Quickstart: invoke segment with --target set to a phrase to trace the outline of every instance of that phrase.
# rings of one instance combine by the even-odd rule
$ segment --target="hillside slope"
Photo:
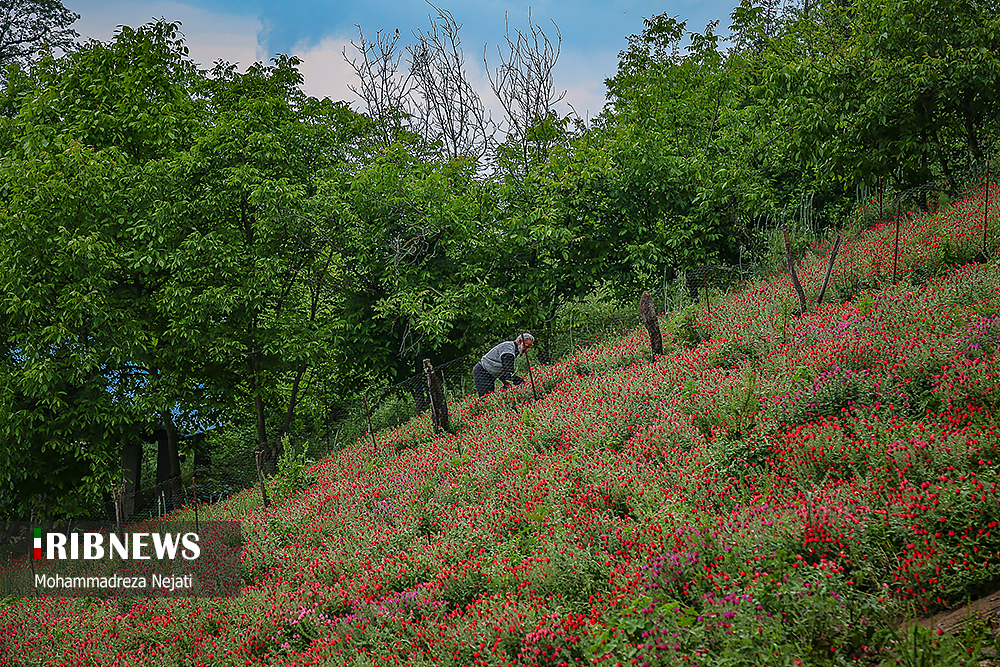
[[[201,517],[239,518],[245,530],[244,594],[236,600],[160,601],[134,605],[124,613],[111,604],[47,600],[8,601],[0,612],[0,649],[12,665],[357,665],[646,664],[751,665],[876,663],[898,659],[979,660],[995,637],[982,627],[957,638],[924,633],[897,644],[889,621],[949,607],[1000,582],[1000,470],[998,348],[1000,341],[1000,273],[997,262],[948,266],[975,253],[982,236],[982,200],[971,197],[936,215],[904,224],[899,281],[891,285],[893,228],[881,226],[848,237],[837,261],[830,301],[796,319],[792,286],[785,276],[746,284],[707,307],[702,303],[662,318],[669,353],[653,361],[643,328],[534,371],[542,396],[534,401],[529,385],[450,405],[457,432],[432,437],[428,416],[352,444],[311,467],[309,484],[264,510],[254,489],[202,510]],[[829,243],[814,248],[798,270],[813,299],[825,269]]]

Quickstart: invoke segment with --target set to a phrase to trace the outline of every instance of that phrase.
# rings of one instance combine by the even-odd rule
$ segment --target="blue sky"
[[[242,67],[282,52],[301,56],[306,93],[319,97],[358,101],[346,86],[353,81],[353,73],[343,59],[342,51],[357,34],[356,23],[371,37],[380,29],[390,32],[398,28],[405,40],[415,29],[428,29],[432,7],[422,0],[190,0],[186,3],[164,0],[137,2],[97,0],[64,0],[64,5],[82,16],[74,27],[82,36],[108,41],[119,24],[136,26],[158,17],[180,22],[193,59],[207,67],[219,59],[237,63]],[[554,40],[553,20],[562,34],[562,53],[555,72],[555,85],[567,93],[565,101],[584,117],[597,115],[604,104],[604,80],[615,74],[619,52],[626,47],[628,35],[641,33],[643,18],[664,13],[689,21],[688,28],[700,32],[710,20],[720,20],[720,31],[725,31],[737,0],[672,0],[665,2],[610,0],[520,2],[516,0],[444,0],[435,4],[450,11],[463,27],[460,33],[470,78],[496,116],[496,107],[489,94],[483,61],[483,46],[488,44],[495,63],[496,45],[503,40],[505,12],[512,28],[526,29],[529,5],[534,23],[541,25]]]

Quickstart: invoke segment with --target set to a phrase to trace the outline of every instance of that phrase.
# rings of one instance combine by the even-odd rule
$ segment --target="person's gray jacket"
[[[497,345],[488,352],[481,358],[480,363],[483,369],[493,376],[509,382],[514,374],[515,370],[514,360],[518,353],[517,346],[514,341],[506,341]]]

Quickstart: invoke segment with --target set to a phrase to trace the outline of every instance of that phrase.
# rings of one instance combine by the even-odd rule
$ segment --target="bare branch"
[[[499,65],[491,72],[484,47],[484,62],[491,86],[506,114],[506,130],[509,141],[518,147],[526,171],[533,153],[540,154],[547,152],[551,138],[544,133],[532,135],[531,130],[541,123],[556,120],[554,106],[565,97],[566,91],[557,94],[552,73],[561,51],[561,33],[554,21],[557,40],[554,46],[541,27],[533,23],[529,8],[527,33],[517,30],[513,36],[505,16],[507,49],[505,54],[501,47],[497,47]]]
[[[405,126],[407,118],[411,110],[414,82],[410,74],[403,75],[398,68],[402,53],[396,49],[400,34],[398,29],[391,36],[378,30],[374,41],[366,40],[360,25],[356,25],[359,31],[359,42],[351,41],[361,60],[348,58],[345,46],[343,53],[344,59],[354,70],[359,80],[359,86],[348,86],[365,104],[367,114],[376,122],[378,135],[387,146]]]
[[[410,57],[410,76],[414,79],[415,129],[430,142],[440,142],[447,156],[452,157],[466,156],[479,160],[488,150],[494,130],[480,98],[468,80],[459,32],[462,26],[456,22],[451,13],[429,3],[437,12],[437,19],[432,18],[430,32],[426,33],[419,29],[413,33],[417,43],[407,47]]]

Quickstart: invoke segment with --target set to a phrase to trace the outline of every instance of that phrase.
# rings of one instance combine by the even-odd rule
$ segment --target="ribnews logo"
[[[183,597],[232,597],[239,594],[242,536],[239,523],[234,521],[204,522],[150,522],[121,529],[106,523],[47,524],[0,523],[0,596],[68,596],[115,597],[125,595]]]
[[[199,534],[193,532],[185,533],[137,532],[120,536],[114,533],[105,534],[98,532],[72,533],[47,532],[43,557],[43,529],[35,527],[33,534],[35,559],[75,559],[93,560],[116,556],[122,560],[175,559],[181,546],[180,556],[187,560],[196,560],[200,555]]]

